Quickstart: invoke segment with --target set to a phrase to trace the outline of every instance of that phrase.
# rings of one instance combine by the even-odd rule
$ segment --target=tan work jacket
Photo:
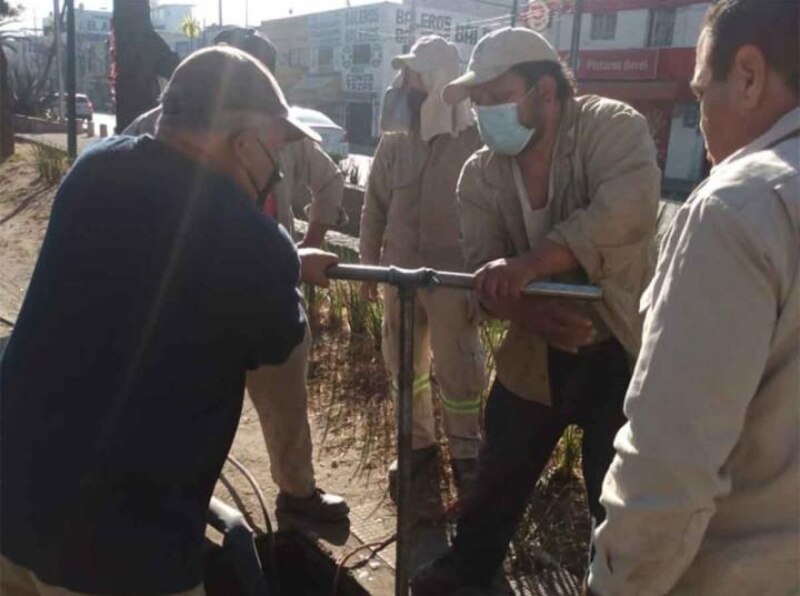
[[[344,178],[340,169],[322,149],[319,145],[306,138],[298,141],[288,143],[281,148],[278,158],[280,167],[284,178],[274,189],[277,207],[277,221],[287,229],[290,233],[294,233],[294,216],[292,206],[292,198],[298,185],[305,185],[311,194],[311,202],[305,211],[308,222],[322,224],[333,227],[345,224],[347,219],[342,206],[344,187]]]
[[[342,205],[344,186],[344,179],[341,171],[320,146],[309,139],[304,139],[283,145],[278,156],[279,165],[284,178],[274,189],[277,207],[276,219],[290,234],[294,234],[294,217],[292,207],[292,198],[297,185],[305,185],[311,193],[312,200],[306,211],[309,223],[318,223],[330,226],[336,226],[346,224],[346,217]],[[143,134],[155,134],[157,123],[161,113],[161,105],[138,116],[121,134],[136,136]]]
[[[644,117],[625,104],[595,96],[585,96],[566,102],[550,171],[550,203],[551,231],[546,237],[569,248],[580,263],[582,270],[556,277],[557,281],[596,284],[603,289],[604,299],[596,308],[596,314],[633,357],[639,351],[642,319],[638,311],[639,298],[650,279],[655,262],[655,236],[660,188],[660,172],[656,162],[656,150]],[[472,271],[492,260],[531,252],[520,203],[514,181],[511,159],[483,148],[465,164],[458,187],[459,209],[467,268]],[[513,322],[496,358],[498,379],[517,396],[547,404],[551,403],[547,361],[547,346],[541,338]]]
[[[456,204],[456,186],[463,164],[482,144],[475,127],[470,127],[455,137],[448,134],[440,134],[427,143],[422,140],[418,132],[385,134],[378,145],[367,184],[360,226],[360,254],[362,263],[392,265],[411,268],[424,266],[447,270],[464,271],[464,261],[459,240],[459,221]]]
[[[615,437],[617,454],[605,479],[601,499],[608,516],[595,535],[596,556],[591,567],[590,587],[597,596],[669,595],[678,596],[788,596],[800,592],[800,281],[800,108],[794,109],[762,136],[718,165],[677,214],[666,237],[653,281],[641,300],[647,313],[641,353],[624,406],[629,421]]]

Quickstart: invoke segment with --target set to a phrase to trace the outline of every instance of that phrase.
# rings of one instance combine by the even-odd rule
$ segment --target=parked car
[[[317,132],[322,138],[321,144],[324,151],[330,155],[338,159],[343,159],[348,157],[350,151],[348,133],[325,114],[315,110],[296,106],[290,106],[290,114]]]
[[[88,96],[84,94],[76,93],[75,98],[75,104],[76,118],[84,119],[89,121],[93,120],[94,107]],[[59,95],[57,92],[53,98],[51,104],[51,110],[58,110]]]

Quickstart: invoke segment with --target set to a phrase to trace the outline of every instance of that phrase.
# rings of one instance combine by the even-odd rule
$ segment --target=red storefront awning
[[[674,102],[691,101],[693,97],[687,81],[578,81],[578,95],[593,94],[628,102],[637,101],[665,101]]]

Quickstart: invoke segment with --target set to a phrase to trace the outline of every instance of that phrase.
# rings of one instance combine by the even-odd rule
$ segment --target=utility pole
[[[511,11],[511,21],[510,23],[511,27],[515,27],[518,14],[518,0],[513,0],[513,2]]]
[[[67,78],[66,82],[67,94],[67,134],[68,154],[70,158],[74,159],[77,155],[77,146],[76,107],[75,99],[76,91],[76,40],[74,4],[74,0],[66,0],[67,34]]]
[[[222,0],[218,0],[218,14],[219,26],[222,27],[223,23],[222,2]]]
[[[582,16],[583,12],[583,0],[574,0],[572,37],[571,41],[570,58],[570,66],[577,77],[577,72],[579,64],[579,54]]]
[[[63,66],[61,52],[61,12],[58,0],[53,0],[53,28],[55,48],[57,77],[58,87],[58,116],[60,120],[64,120],[65,116],[65,109]]]

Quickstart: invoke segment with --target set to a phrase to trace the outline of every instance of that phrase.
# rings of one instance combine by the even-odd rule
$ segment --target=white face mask
[[[478,125],[480,136],[489,149],[503,155],[514,156],[519,154],[528,144],[535,133],[537,129],[524,127],[519,121],[518,114],[518,102],[489,106],[475,106],[474,111]]]

